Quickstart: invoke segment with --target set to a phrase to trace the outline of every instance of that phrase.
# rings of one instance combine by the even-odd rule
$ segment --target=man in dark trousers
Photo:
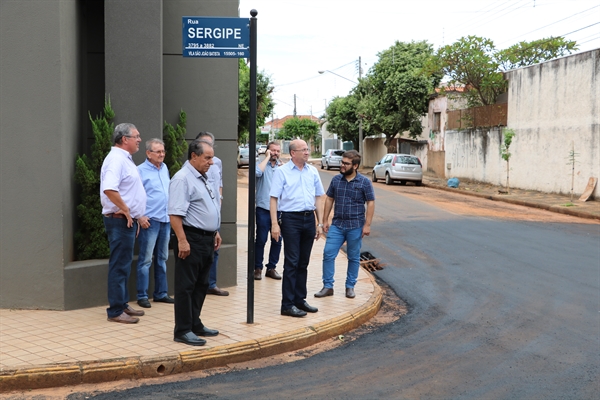
[[[175,318],[174,341],[196,346],[203,346],[207,341],[197,336],[217,336],[219,331],[207,328],[201,321],[200,315],[207,292],[210,267],[213,261],[214,253],[221,246],[221,239],[218,229],[220,225],[220,205],[218,199],[219,193],[214,190],[208,180],[207,173],[213,161],[214,151],[211,145],[200,140],[196,140],[189,145],[188,160],[172,178],[169,189],[169,213],[171,226],[177,237],[174,247],[175,261],[175,279],[174,283],[175,301]]]
[[[323,232],[323,200],[324,190],[317,169],[307,163],[310,151],[305,141],[298,139],[292,141],[289,146],[291,161],[277,169],[274,174],[270,192],[271,236],[273,240],[278,241],[281,234],[285,243],[284,250],[284,262],[282,292],[281,314],[294,317],[303,317],[308,312],[314,313],[318,311],[317,307],[312,307],[306,302],[307,288],[307,269],[314,240],[318,240]],[[282,212],[279,224],[278,211]],[[315,225],[315,213],[317,222]]]

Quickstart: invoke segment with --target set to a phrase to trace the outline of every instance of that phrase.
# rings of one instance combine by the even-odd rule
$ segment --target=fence
[[[447,112],[447,130],[452,130],[487,127],[498,126],[507,126],[507,103],[503,103],[466,109],[450,111]]]

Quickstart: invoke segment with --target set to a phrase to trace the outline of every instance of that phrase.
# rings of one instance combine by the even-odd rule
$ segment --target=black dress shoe
[[[216,336],[220,333],[219,332],[218,330],[210,329],[206,327],[204,327],[200,329],[196,329],[192,332],[198,336],[206,336],[204,337],[211,336]]]
[[[291,308],[283,310],[281,310],[281,315],[289,316],[294,317],[303,317],[307,315],[306,311],[299,310],[296,306],[292,306]]]
[[[274,269],[267,269],[265,276],[276,280],[281,280],[282,278],[278,272],[273,268]]]
[[[202,339],[198,337],[193,332],[189,332],[184,335],[179,336],[174,338],[174,341],[194,346],[202,346],[206,344],[206,340]]]
[[[141,299],[137,301],[137,303],[140,307],[145,308],[151,308],[151,304],[148,299]]]
[[[171,304],[174,304],[174,299],[167,295],[167,296],[160,298],[154,298],[153,301],[155,302],[159,302]]]
[[[311,306],[305,301],[303,304],[300,304],[296,306],[299,309],[310,313],[314,313],[318,312],[318,308]]]

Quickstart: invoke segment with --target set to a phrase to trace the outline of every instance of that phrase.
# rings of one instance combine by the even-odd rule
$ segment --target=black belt
[[[103,215],[108,218],[124,219],[128,218],[123,214],[111,213]],[[137,221],[137,219],[135,218],[131,218],[135,221]]]
[[[294,214],[307,216],[308,215],[314,214],[314,210],[306,210],[304,211],[292,211],[290,212],[282,211],[282,213],[287,214]]]
[[[199,234],[205,236],[215,236],[217,232],[218,231],[206,231],[201,229],[186,225],[183,225],[184,230],[188,230],[191,232]]]

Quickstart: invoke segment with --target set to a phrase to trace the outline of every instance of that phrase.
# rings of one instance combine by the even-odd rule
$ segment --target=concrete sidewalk
[[[247,187],[242,183],[238,188],[238,277],[237,286],[226,288],[230,293],[229,297],[207,296],[201,318],[207,326],[220,331],[219,336],[207,338],[207,346],[196,348],[173,341],[174,314],[172,305],[154,302],[137,325],[111,323],[106,320],[106,306],[72,311],[0,310],[0,393],[10,391],[161,376],[216,367],[300,349],[356,328],[376,314],[381,304],[382,293],[369,273],[361,269],[354,299],[345,298],[344,285],[347,259],[341,251],[336,262],[336,291],[334,296],[321,299],[314,298],[312,294],[322,289],[321,270],[324,239],[315,242],[312,252],[307,285],[309,304],[319,308],[319,312],[298,319],[280,315],[281,282],[267,278],[254,282],[254,324],[247,324]],[[282,272],[283,254],[277,269]]]

